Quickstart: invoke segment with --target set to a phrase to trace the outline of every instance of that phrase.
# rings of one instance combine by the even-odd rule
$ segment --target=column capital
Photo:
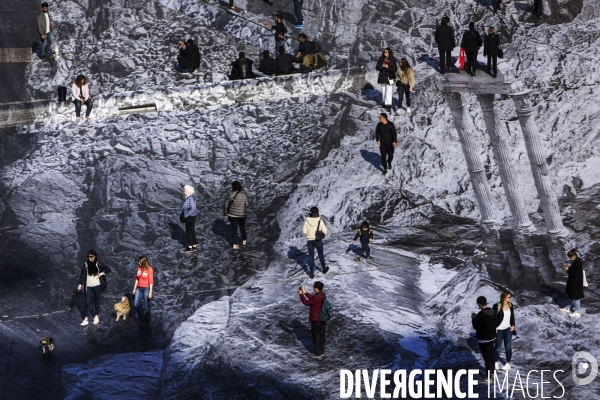
[[[533,106],[530,98],[531,90],[526,90],[519,92],[508,95],[512,97],[516,107],[516,112],[518,116],[522,116],[524,117],[529,116],[533,114]]]

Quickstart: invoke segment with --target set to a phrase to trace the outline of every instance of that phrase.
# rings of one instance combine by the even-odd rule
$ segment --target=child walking
[[[367,259],[367,260],[371,260],[369,243],[373,241],[373,233],[369,226],[369,222],[363,222],[361,228],[357,232],[352,242],[355,242],[359,237],[361,244],[361,253],[356,256],[355,259],[356,261],[360,261],[361,255]]]

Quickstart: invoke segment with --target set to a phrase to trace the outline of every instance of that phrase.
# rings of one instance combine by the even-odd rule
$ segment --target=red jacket
[[[322,322],[319,317],[326,295],[324,292],[319,292],[318,294],[312,295],[308,293],[300,295],[300,299],[303,304],[310,306],[309,315],[309,322]]]

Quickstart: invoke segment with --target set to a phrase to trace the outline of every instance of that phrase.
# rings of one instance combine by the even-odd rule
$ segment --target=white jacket
[[[82,85],[81,89],[74,83],[73,82],[72,89],[72,99],[73,101],[80,98],[80,94],[82,93],[85,100],[86,102],[90,97],[89,93],[89,89],[88,84],[86,84]]]
[[[317,227],[318,225],[320,230],[327,235],[327,229],[323,220],[319,217],[307,217],[304,223],[303,230],[303,234],[306,236],[307,240],[315,240]],[[321,221],[320,223],[319,225],[319,221]]]

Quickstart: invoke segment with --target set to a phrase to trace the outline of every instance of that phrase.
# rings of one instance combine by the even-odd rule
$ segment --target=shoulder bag
[[[321,219],[319,219],[319,220],[315,234],[315,240],[321,240],[325,237],[325,233],[323,233],[320,229],[320,225]]]
[[[235,200],[237,196],[241,191],[237,191],[236,195],[232,198],[228,204],[226,211],[226,214],[230,214],[229,213],[231,206]]]

